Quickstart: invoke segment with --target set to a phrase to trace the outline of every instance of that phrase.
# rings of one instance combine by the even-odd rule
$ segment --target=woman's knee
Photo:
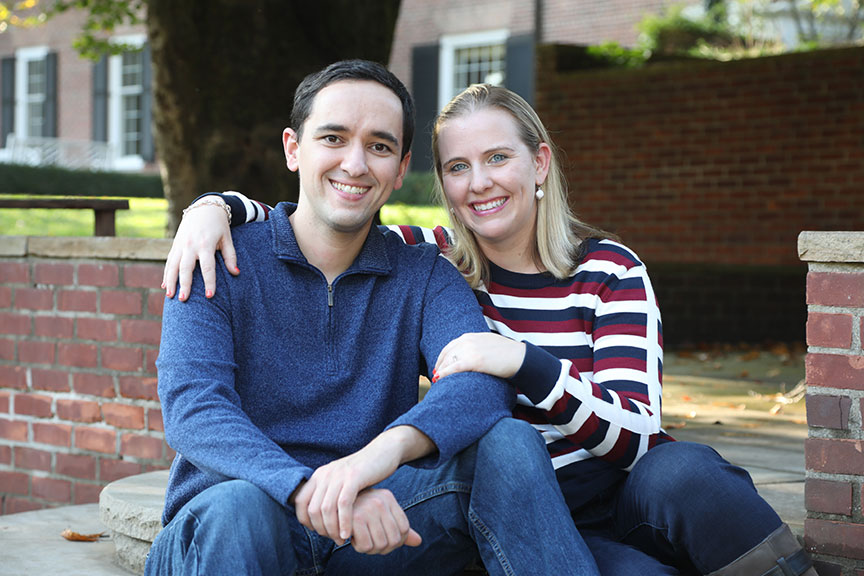
[[[633,469],[628,478],[628,483],[633,484],[639,492],[665,493],[671,498],[684,493],[721,494],[755,490],[751,478],[745,470],[726,461],[712,448],[703,444],[688,442],[673,442],[658,446],[646,453]]]

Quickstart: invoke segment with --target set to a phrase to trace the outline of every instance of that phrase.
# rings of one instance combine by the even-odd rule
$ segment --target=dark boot
[[[800,544],[787,525],[783,524],[763,541],[728,565],[712,573],[708,576],[818,576],[812,565],[812,560]]]

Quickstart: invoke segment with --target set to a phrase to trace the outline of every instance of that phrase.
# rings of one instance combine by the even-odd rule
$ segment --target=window
[[[146,35],[131,36],[114,38],[115,42],[143,48],[141,50],[129,51],[110,57],[108,61],[107,79],[108,107],[107,137],[116,155],[114,163],[115,168],[123,170],[136,170],[142,168],[147,157],[150,138],[149,111],[149,65],[147,53],[145,49]]]
[[[49,137],[56,136],[56,124],[54,115],[54,80],[56,73],[55,56],[49,53],[48,47],[29,47],[16,50],[16,73],[15,116],[16,136],[23,138],[34,137]]]
[[[488,83],[502,86],[505,81],[506,59],[506,44],[508,36],[506,29],[468,34],[442,36],[440,43],[440,74],[438,102],[440,109],[454,96],[470,85],[476,83]]]

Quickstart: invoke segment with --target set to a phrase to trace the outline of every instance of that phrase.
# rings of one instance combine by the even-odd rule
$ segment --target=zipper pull
[[[332,284],[328,284],[328,305],[329,307],[333,307],[334,303],[333,290]]]

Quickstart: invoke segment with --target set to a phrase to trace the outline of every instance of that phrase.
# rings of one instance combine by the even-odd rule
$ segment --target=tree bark
[[[259,0],[253,3],[242,0],[149,0],[147,22],[153,65],[153,116],[155,145],[169,207],[168,236],[174,235],[183,207],[204,191],[237,189],[269,203],[297,199],[297,178],[286,169],[280,135],[289,122],[294,89],[306,75],[342,58],[360,58],[388,63],[400,0],[378,0],[366,3],[355,0]]]

